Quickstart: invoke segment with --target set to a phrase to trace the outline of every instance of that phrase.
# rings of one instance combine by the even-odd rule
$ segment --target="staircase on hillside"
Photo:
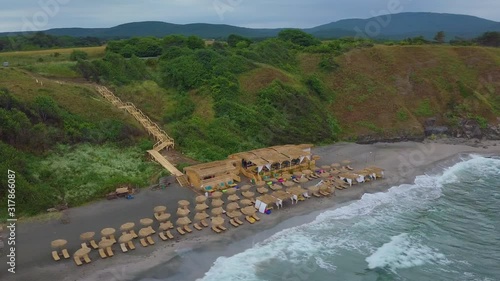
[[[164,157],[160,152],[164,149],[174,149],[174,140],[163,130],[145,114],[133,104],[129,102],[125,103],[122,101],[104,86],[96,86],[97,91],[107,100],[117,107],[117,108],[124,109],[130,114],[145,128],[149,135],[153,136],[157,142],[154,146],[152,150],[148,150],[148,152],[151,156],[153,161],[157,162],[169,171],[172,175],[176,176],[178,182],[184,187],[189,185],[187,179],[183,173],[181,172]]]

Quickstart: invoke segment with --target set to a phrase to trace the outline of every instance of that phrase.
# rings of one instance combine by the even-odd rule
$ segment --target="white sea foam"
[[[404,233],[391,237],[391,241],[383,245],[379,248],[370,256],[365,259],[368,264],[368,268],[372,269],[377,268],[385,268],[387,267],[393,270],[400,268],[408,268],[433,263],[441,263],[446,262],[446,257],[442,254],[431,248],[423,244],[417,238],[411,237],[406,233]]]
[[[374,245],[375,241],[380,241],[379,234],[370,230],[378,228],[385,229],[394,221],[404,218],[407,213],[423,208],[430,209],[433,201],[441,196],[443,185],[461,180],[459,174],[466,170],[479,174],[484,173],[484,163],[490,164],[488,169],[492,169],[500,175],[500,160],[481,158],[473,158],[446,169],[440,176],[420,176],[416,178],[414,184],[406,184],[391,188],[386,192],[363,195],[361,199],[343,207],[321,213],[313,222],[282,230],[264,241],[247,250],[230,257],[219,257],[214,264],[201,280],[205,281],[216,280],[261,280],[267,264],[272,265],[276,261],[292,263],[287,272],[280,272],[282,276],[270,278],[270,280],[284,280],[283,278],[305,272],[311,268],[321,268],[331,272],[337,270],[337,265],[332,261],[332,257],[338,256],[341,251],[354,251],[365,256],[370,256],[366,260],[370,268],[385,267],[395,269],[416,266],[428,263],[445,263],[447,258],[437,251],[425,245],[417,238],[402,234],[392,237],[387,237],[387,243],[383,245]],[[483,168],[475,170],[478,164]]]

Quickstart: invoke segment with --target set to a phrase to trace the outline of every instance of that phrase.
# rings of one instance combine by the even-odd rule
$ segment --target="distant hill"
[[[173,34],[190,35],[195,35],[205,38],[224,38],[231,34],[237,34],[252,38],[272,37],[277,35],[281,29],[255,29],[219,24],[212,24],[196,23],[183,25],[154,21],[138,22],[124,24],[109,28],[59,28],[46,30],[45,33],[53,35],[64,35],[77,37],[122,38],[137,36],[153,36],[160,37]],[[445,31],[448,40],[457,36],[467,38],[473,38],[487,31],[500,31],[500,22],[488,20],[473,16],[464,15],[418,12],[420,13],[404,13],[381,16],[381,20],[385,20],[390,17],[389,25],[380,27],[380,32],[375,38],[400,39],[422,35],[430,40],[438,31]],[[346,19],[303,30],[321,38],[335,38],[349,36],[356,36],[356,29],[363,30],[371,22],[377,22],[377,18],[367,19]],[[0,33],[0,36],[12,35],[16,33]]]
[[[399,13],[401,14],[385,15],[380,17],[380,21],[390,23],[385,26],[381,25],[376,18],[362,19],[350,19],[342,20],[304,30],[319,37],[328,37],[335,36],[339,30],[350,30],[352,35],[356,34],[356,28],[365,32],[365,29],[371,21],[377,23],[380,28],[380,33],[377,37],[381,38],[400,39],[421,35],[428,38],[432,38],[439,31],[445,31],[449,40],[456,36],[467,38],[473,38],[487,31],[500,31],[500,23],[473,16],[464,15],[433,13]]]

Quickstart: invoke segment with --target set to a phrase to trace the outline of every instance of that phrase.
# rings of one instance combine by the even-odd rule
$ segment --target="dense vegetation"
[[[60,36],[49,35],[42,32],[36,32],[32,34],[19,35],[0,37],[0,51],[19,51],[36,50],[54,48],[83,47],[98,46],[103,45],[103,40],[95,37],[82,37]]]

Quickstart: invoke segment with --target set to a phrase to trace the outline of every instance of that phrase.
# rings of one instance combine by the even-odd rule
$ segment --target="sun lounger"
[[[104,253],[104,249],[99,249],[98,251],[101,258],[103,259],[107,258],[107,256],[105,252]]]
[[[145,239],[143,237],[142,239],[141,237],[140,242],[143,247],[147,247],[148,245]]]
[[[246,215],[246,220],[250,223],[252,224],[256,222],[256,221],[253,217],[247,216]]]
[[[296,178],[295,177],[292,181],[296,183],[300,184],[299,180]]]
[[[52,256],[55,261],[59,261],[60,260],[59,253],[58,255],[57,251],[52,251]]]
[[[313,192],[313,196],[314,196],[318,198],[322,197],[321,196],[319,193],[315,192],[314,194]]]
[[[98,246],[96,242],[94,241],[96,240],[92,240],[91,239],[90,244],[93,249],[98,249]]]
[[[74,257],[74,261],[77,266],[81,266],[82,264],[82,260],[81,262],[80,258]]]
[[[111,247],[107,247],[109,248],[106,248],[106,252],[109,257],[110,257],[114,256],[114,252],[113,252]]]
[[[207,222],[205,220],[201,220],[203,221],[200,221],[201,225],[205,227],[208,227],[209,226]]]
[[[218,228],[223,231],[226,231],[228,229],[223,226],[224,225],[219,225]]]
[[[130,240],[127,244],[131,250],[135,250],[135,246],[133,242],[131,241]]]
[[[355,170],[353,168],[348,165],[349,166],[345,166],[345,168],[352,171],[353,170]]]
[[[146,238],[147,242],[151,245],[154,245],[155,243],[151,236],[149,236]]]
[[[182,235],[185,235],[186,233],[181,227],[177,227],[177,232]]]
[[[174,239],[174,237],[170,231],[166,231],[166,236],[170,239]]]
[[[64,258],[66,259],[70,258],[70,256],[67,249],[63,249],[62,252]]]
[[[239,218],[234,218],[234,221],[240,225],[244,224],[243,223]]]
[[[323,191],[319,191],[320,195],[325,196],[329,196],[330,194],[330,193]]]
[[[214,232],[219,233],[221,233],[221,230],[220,230],[214,226],[211,227],[211,228]]]
[[[88,255],[84,255],[83,258],[85,262],[86,264],[87,262],[87,264],[91,262],[91,261]]]
[[[234,226],[234,227],[238,227],[240,225],[233,220],[235,219],[231,219],[230,222],[230,224]]]
[[[194,223],[196,224],[193,224],[193,227],[198,230],[201,231],[202,229],[202,228],[198,223]]]
[[[122,252],[126,253],[128,250],[126,247],[126,244],[125,243],[121,243],[120,245]]]
[[[168,238],[166,237],[164,232],[159,232],[159,234],[158,234],[160,238],[164,241],[168,240]]]
[[[189,226],[185,225],[187,226],[184,226],[184,230],[189,233],[193,232],[192,231],[191,227],[190,229]]]
[[[255,214],[251,216],[257,221],[260,221],[260,218]]]

